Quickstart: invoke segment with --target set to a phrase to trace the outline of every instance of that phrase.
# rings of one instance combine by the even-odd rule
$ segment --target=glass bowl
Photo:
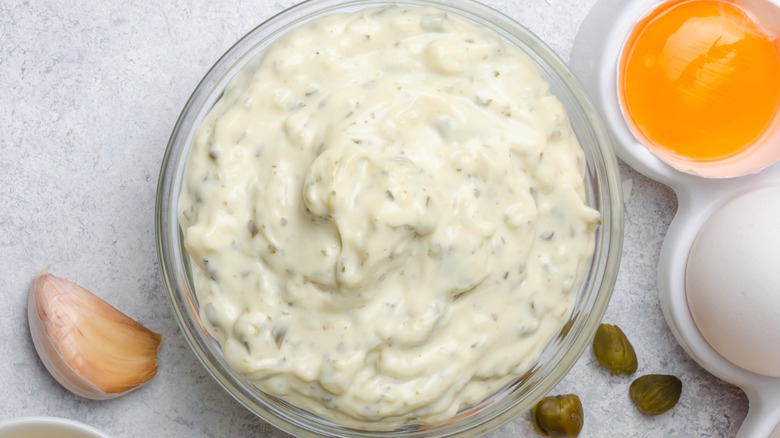
[[[606,131],[595,108],[581,85],[557,55],[537,37],[520,25],[497,11],[471,0],[309,0],[286,10],[258,26],[241,39],[222,56],[201,81],[185,106],[173,130],[162,164],[156,202],[156,238],[161,271],[174,314],[184,335],[202,363],[220,385],[249,410],[283,430],[301,437],[325,436],[344,437],[435,437],[482,434],[501,425],[530,408],[550,391],[573,366],[589,343],[604,314],[616,280],[622,247],[623,222],[621,188],[617,163]],[[188,154],[197,128],[221,95],[231,78],[282,34],[288,30],[325,14],[348,12],[385,4],[434,7],[496,32],[507,43],[518,47],[536,63],[540,72],[550,85],[551,91],[565,107],[573,129],[584,151],[587,162],[585,179],[587,202],[602,214],[602,224],[596,230],[594,255],[578,290],[574,309],[569,320],[545,348],[536,363],[529,371],[477,405],[465,409],[448,422],[433,426],[405,426],[393,431],[358,430],[340,426],[264,393],[232,371],[223,359],[220,346],[206,331],[200,319],[198,301],[177,215],[177,206]]]

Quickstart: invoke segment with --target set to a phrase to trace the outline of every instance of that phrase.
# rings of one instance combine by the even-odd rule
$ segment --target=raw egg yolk
[[[693,0],[681,2],[666,2],[637,24],[627,41],[621,57],[619,86],[624,114],[638,136],[677,155],[697,160],[714,160],[732,155],[747,147],[760,136],[773,119],[780,94],[780,61],[775,43],[741,8],[727,1],[715,0]]]

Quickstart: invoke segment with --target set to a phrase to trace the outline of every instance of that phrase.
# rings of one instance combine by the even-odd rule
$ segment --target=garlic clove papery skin
[[[59,383],[72,392],[82,397],[97,400],[116,398],[148,382],[157,373],[157,354],[162,339],[161,335],[151,331],[82,287],[43,271],[33,282],[28,302],[28,320],[34,345],[46,368]]]

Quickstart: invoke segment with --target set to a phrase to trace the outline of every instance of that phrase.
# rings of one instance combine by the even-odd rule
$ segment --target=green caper
[[[632,374],[637,370],[638,364],[636,355],[633,347],[622,330],[615,325],[605,324],[601,324],[597,330],[593,342],[593,349],[598,362],[614,374]]]
[[[565,395],[549,396],[544,398],[533,407],[532,414],[535,427],[543,436],[562,437],[577,437],[582,429],[583,425],[583,413],[581,401],[577,395],[573,394],[567,394]]]
[[[641,412],[651,415],[658,415],[666,412],[676,405],[681,395],[682,387],[682,383],[680,379],[671,375],[662,375],[653,374],[640,377],[634,380],[629,387],[629,393],[631,398]]]

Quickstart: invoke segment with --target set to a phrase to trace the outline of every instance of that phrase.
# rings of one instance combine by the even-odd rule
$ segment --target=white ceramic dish
[[[23,417],[0,422],[0,438],[110,438],[109,436],[87,425],[71,420],[54,417]]]
[[[715,375],[742,388],[750,400],[749,412],[740,429],[738,437],[780,437],[780,378],[753,373],[732,364],[711,347],[699,331],[690,313],[685,290],[685,278],[688,255],[699,230],[711,215],[728,202],[743,194],[765,187],[780,186],[780,161],[755,167],[755,173],[727,178],[707,178],[678,170],[658,158],[633,135],[621,112],[617,89],[617,66],[624,42],[640,18],[663,1],[657,0],[599,0],[584,21],[575,40],[570,66],[589,92],[605,121],[617,155],[628,164],[646,176],[670,186],[678,197],[678,211],[667,232],[661,252],[658,269],[658,287],[664,315],[674,335],[687,352],[703,367]],[[741,0],[740,4],[747,5],[756,10],[773,12],[768,16],[772,22],[780,19],[780,11],[771,0]],[[775,125],[767,137],[775,144],[780,129]]]

